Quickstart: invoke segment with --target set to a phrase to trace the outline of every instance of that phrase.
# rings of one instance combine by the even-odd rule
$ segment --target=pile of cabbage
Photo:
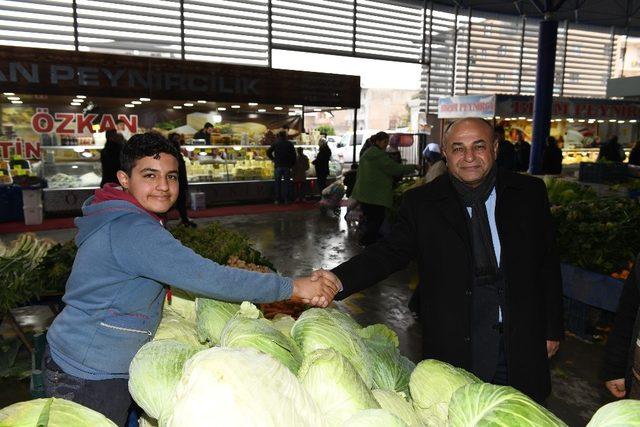
[[[252,303],[235,304],[178,293],[173,295],[171,305],[165,305],[162,321],[153,340],[142,347],[130,365],[129,389],[135,401],[145,411],[144,424],[174,427],[217,425],[234,426],[312,426],[325,427],[362,426],[383,427],[503,425],[544,426],[563,426],[562,421],[515,389],[482,383],[470,373],[437,360],[425,360],[416,365],[400,354],[398,337],[395,332],[383,324],[362,327],[349,316],[335,309],[308,308],[296,321],[289,316],[277,316],[269,321]]]

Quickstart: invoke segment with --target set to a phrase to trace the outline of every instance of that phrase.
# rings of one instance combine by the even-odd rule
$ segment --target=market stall
[[[624,148],[627,158],[632,144],[637,140],[639,135],[638,120],[640,116],[640,103],[621,100],[585,98],[561,98],[557,97],[553,99],[550,135],[556,137],[563,152],[563,165],[577,164],[596,161],[600,144],[614,135],[618,136],[618,141]],[[505,130],[505,135],[508,140],[515,141],[519,132],[523,132],[525,140],[532,141],[533,96],[494,94],[496,95],[474,95],[447,97],[440,98],[438,106],[438,118],[445,121],[465,117],[482,117],[492,121],[496,125],[502,125]]]
[[[6,47],[0,54],[0,160],[28,159],[33,167],[29,170],[15,168],[7,171],[6,175],[34,174],[49,181],[43,199],[45,213],[74,213],[99,184],[101,179],[100,152],[105,141],[104,131],[117,128],[125,136],[152,130],[167,134],[174,132],[181,134],[185,141],[183,154],[187,161],[191,191],[203,194],[207,206],[237,201],[270,199],[272,192],[272,165],[266,156],[266,148],[278,130],[287,130],[290,137],[312,160],[315,156],[319,135],[304,129],[304,110],[311,108],[359,108],[360,77],[342,75],[280,70],[258,67],[76,52],[69,53],[62,59],[58,51]],[[209,143],[193,139],[205,123],[212,123],[214,127]],[[313,168],[308,175],[309,184],[313,190],[315,178]],[[332,165],[333,176],[340,173],[340,165]]]

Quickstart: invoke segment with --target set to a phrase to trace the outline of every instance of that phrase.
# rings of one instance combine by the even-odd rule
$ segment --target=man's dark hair
[[[207,129],[212,128],[214,127],[212,123],[206,122],[203,127],[203,129]]]
[[[278,139],[283,140],[287,140],[288,138],[288,134],[286,130],[280,130],[277,134]]]
[[[178,159],[180,155],[178,151],[165,137],[158,133],[154,132],[148,132],[141,134],[137,134],[131,137],[127,143],[123,147],[120,157],[121,170],[130,176],[132,170],[139,159],[146,157],[151,157],[158,159],[161,153],[166,153]]]
[[[370,137],[370,142],[375,144],[376,143],[379,141],[385,140],[389,140],[389,134],[385,133],[387,132],[379,132]]]

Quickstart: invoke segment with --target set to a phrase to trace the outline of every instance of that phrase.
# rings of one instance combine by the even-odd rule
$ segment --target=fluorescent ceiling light
[[[136,105],[129,103],[125,104],[125,107],[130,108],[136,107],[134,106]]]
[[[78,102],[71,102],[70,105],[75,106],[79,106],[82,104]]]
[[[9,92],[4,92],[6,93],[2,93],[6,96],[11,96],[15,95],[15,93]]]
[[[16,104],[21,104],[24,102],[20,100],[12,100],[11,103]]]
[[[261,112],[266,112],[266,109],[259,109],[256,111]]]
[[[76,98],[83,99],[87,98],[86,97],[85,95],[76,95]]]
[[[249,102],[248,105],[251,106],[256,106],[259,104],[255,102]]]
[[[302,108],[304,106],[300,104],[295,104],[294,107],[298,108]]]
[[[16,96],[9,96],[6,98],[13,101],[16,100],[20,100],[20,97]]]
[[[184,103],[183,105],[187,107],[191,107],[195,104],[191,103]]]
[[[208,102],[205,100],[197,100],[197,103],[201,103],[202,104]]]
[[[226,111],[226,108],[224,107],[218,107],[217,110],[220,111]]]
[[[130,102],[132,103],[130,104],[138,105],[142,104],[142,101],[135,100]]]
[[[239,109],[240,107],[240,105],[232,105],[231,108],[234,109]]]
[[[149,98],[145,98],[143,97],[138,99],[143,102],[148,102],[152,100]]]
[[[173,106],[173,109],[178,109],[176,110],[182,109],[182,106],[178,105]]]
[[[283,107],[278,106],[274,107],[275,110],[279,110],[278,111],[283,109]]]

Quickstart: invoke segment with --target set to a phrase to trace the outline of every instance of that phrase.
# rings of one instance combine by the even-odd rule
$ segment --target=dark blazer
[[[378,282],[415,260],[419,271],[419,294],[423,339],[423,358],[436,358],[471,371],[472,363],[471,349],[473,280],[471,238],[468,231],[464,208],[450,181],[449,174],[444,174],[428,184],[407,192],[400,209],[398,221],[390,234],[381,241],[365,249],[362,253],[334,269],[345,289],[337,297],[343,298]],[[554,232],[545,185],[540,179],[499,169],[497,179],[496,221],[501,244],[501,263],[506,283],[506,303],[504,309],[504,335],[508,366],[509,383],[540,402],[550,393],[550,377],[545,340],[560,340],[563,336],[562,289],[559,263],[555,254]]]

